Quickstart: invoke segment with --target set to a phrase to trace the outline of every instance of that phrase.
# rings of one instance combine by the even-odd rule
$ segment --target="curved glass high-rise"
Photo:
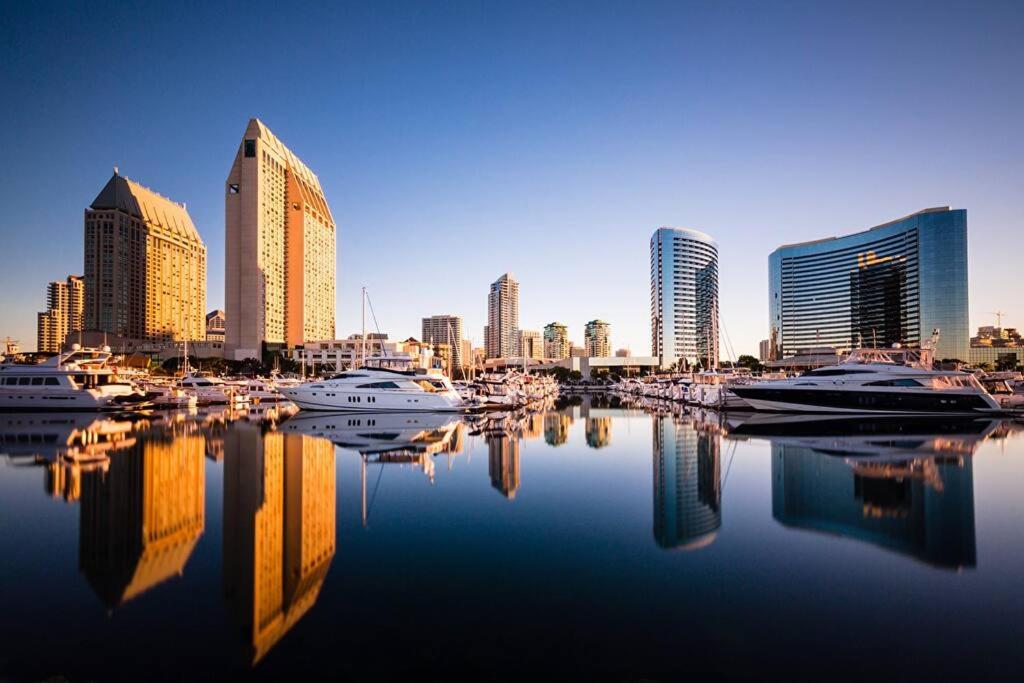
[[[716,242],[707,234],[693,229],[662,227],[653,232],[650,243],[652,355],[659,357],[664,368],[682,359],[689,368],[699,364],[704,369],[716,363],[719,357],[718,332],[718,255]]]
[[[783,358],[805,349],[827,346],[841,349],[865,346],[889,347],[896,343],[916,348],[938,328],[941,337],[935,352],[936,359],[951,358],[966,360],[969,343],[966,212],[938,206],[853,234],[780,247],[769,256],[769,279],[770,348],[773,359]]]

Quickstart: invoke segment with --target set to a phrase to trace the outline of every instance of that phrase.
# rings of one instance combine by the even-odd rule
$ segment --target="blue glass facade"
[[[930,209],[851,235],[780,247],[769,256],[769,292],[770,344],[774,359],[790,356],[802,349],[824,346],[847,348],[862,346],[890,346],[896,342],[915,348],[937,328],[941,337],[934,357],[967,360],[969,342],[966,210]]]

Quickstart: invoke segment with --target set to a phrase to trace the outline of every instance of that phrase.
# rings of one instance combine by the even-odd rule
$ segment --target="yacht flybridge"
[[[305,410],[381,412],[451,412],[464,410],[465,405],[450,381],[445,376],[408,371],[369,367],[363,367],[335,375],[328,379],[287,387],[281,387],[280,391],[286,398]]]
[[[860,349],[855,351],[841,364],[810,371],[798,377],[731,387],[731,391],[757,410],[789,412],[899,414],[935,414],[950,415],[1000,412],[1002,408],[972,374],[956,371],[937,371],[931,369],[931,349],[913,350],[896,347],[892,349]]]
[[[71,351],[59,354],[37,365],[0,363],[0,409],[30,410],[37,409],[50,411],[61,410],[89,411],[100,410],[115,410],[137,407],[147,402],[149,397],[135,389],[130,382],[121,379],[115,369],[107,364],[112,355],[109,348],[83,348],[76,344]]]

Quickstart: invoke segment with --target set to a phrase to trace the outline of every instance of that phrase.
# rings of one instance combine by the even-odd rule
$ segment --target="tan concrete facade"
[[[50,282],[47,287],[47,311],[38,313],[37,324],[37,351],[42,352],[55,353],[59,351],[69,333],[82,330],[84,321],[84,279],[80,276],[71,275],[66,280]]]
[[[258,119],[250,119],[226,183],[225,208],[226,231],[225,304],[225,345],[227,358],[259,357],[263,342],[296,346],[308,340],[331,339],[335,336],[336,267],[336,226],[316,175]]]
[[[206,289],[206,248],[185,207],[115,172],[111,179],[85,212],[84,268],[85,296],[84,328],[129,338],[159,341],[204,339],[205,335]]]

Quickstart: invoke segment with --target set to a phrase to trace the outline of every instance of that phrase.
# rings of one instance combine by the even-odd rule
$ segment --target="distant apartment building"
[[[615,357],[619,357],[626,358],[630,357],[631,355],[630,349],[626,348],[620,348],[615,351]]]
[[[471,361],[464,352],[463,343],[463,322],[461,317],[447,314],[422,318],[421,333],[421,340],[430,344],[444,344],[450,347],[452,355],[452,361],[456,367],[464,367]]]
[[[206,340],[212,342],[219,342],[223,343],[225,339],[225,311],[218,309],[208,313],[206,317]]]
[[[766,339],[759,342],[759,360],[763,363],[773,360],[771,352],[771,344],[770,340]]]
[[[887,347],[896,343],[916,348],[938,328],[941,337],[934,358],[967,360],[969,344],[967,263],[967,212],[938,206],[853,234],[778,247],[769,257],[769,304],[771,349],[776,359],[789,357],[803,349],[826,346],[839,349],[867,346]]]
[[[570,358],[585,358],[588,356],[587,349],[584,347],[572,345],[570,348]]]
[[[606,322],[599,320],[593,320],[585,324],[584,337],[584,344],[587,357],[610,357],[612,353],[610,338],[610,325]]]
[[[55,353],[60,351],[68,334],[82,330],[84,321],[85,289],[83,277],[71,275],[66,280],[50,282],[47,286],[46,302],[47,310],[37,314],[37,352]]]
[[[541,360],[544,358],[544,347],[540,331],[528,330],[519,330],[518,340],[519,356],[527,358]]]
[[[519,284],[511,273],[506,273],[490,285],[488,300],[488,321],[484,333],[487,358],[505,358],[518,356],[519,299]]]
[[[569,338],[567,325],[557,322],[553,322],[545,326],[543,335],[544,343],[544,356],[549,359],[560,360],[569,358],[572,345]]]
[[[687,367],[699,366],[705,368],[716,366],[719,358],[718,301],[718,258],[717,243],[708,235],[694,229],[662,227],[653,232],[650,243],[652,355],[659,357],[663,366],[667,367],[681,361]]]
[[[336,273],[336,226],[317,176],[258,119],[250,119],[226,182],[225,346],[227,358],[260,357],[265,344],[294,347],[308,340],[331,339],[335,336]]]
[[[185,207],[119,174],[113,176],[85,212],[84,267],[84,328],[132,339],[149,341],[202,340],[205,336],[207,253],[206,248]]]

